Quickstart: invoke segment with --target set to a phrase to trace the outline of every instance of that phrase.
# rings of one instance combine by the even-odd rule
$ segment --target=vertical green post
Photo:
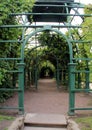
[[[56,75],[57,78],[57,88],[59,88],[59,67],[58,58],[57,60],[57,74],[56,72],[57,76]]]
[[[56,69],[54,73],[54,77],[56,80]]]
[[[62,68],[61,70],[61,77],[60,75],[61,82],[62,84]]]
[[[37,66],[35,66],[35,86],[37,90],[38,82],[38,73]]]
[[[17,66],[18,64],[19,76],[18,74],[19,78],[18,76],[19,80],[19,88],[20,90],[18,94],[18,99],[19,109],[19,113],[20,111],[23,115],[24,111],[24,68],[25,64],[23,63],[18,63]]]
[[[75,73],[75,68],[76,64],[74,63],[69,63],[69,113],[67,114],[71,115],[74,115],[75,113],[74,114],[75,102],[75,92],[71,91],[75,89],[75,75],[74,71]],[[73,108],[73,109],[72,110],[72,108]]]
[[[57,88],[59,88],[59,69],[57,67]]]
[[[89,89],[89,72],[85,73],[86,86],[86,89]],[[89,71],[89,68],[85,68],[86,71]]]
[[[81,84],[81,77],[79,72],[78,74],[78,88],[80,88]]]

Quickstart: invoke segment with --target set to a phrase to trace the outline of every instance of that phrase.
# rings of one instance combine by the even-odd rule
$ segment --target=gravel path
[[[58,90],[56,86],[56,82],[52,79],[41,79],[40,81],[39,79],[38,86],[38,90],[35,89],[30,87],[30,89],[25,91],[25,96],[24,100],[25,112],[28,113],[30,112],[35,113],[46,113],[67,114],[69,105],[69,94],[67,90],[66,92],[63,88],[62,90],[63,86],[62,85],[60,90]],[[76,97],[75,100],[76,98],[75,106],[78,107],[92,107],[92,94],[90,93],[91,94],[85,93],[87,94],[83,93],[77,93],[75,97]],[[4,104],[7,106],[17,106],[18,104],[18,99],[17,92],[13,97],[7,100]],[[75,111],[80,114],[92,113],[92,111]],[[16,112],[12,114],[15,114],[16,116],[17,111],[13,110],[7,110],[8,113],[11,114],[13,113],[11,112]]]
[[[68,93],[63,91],[63,92],[58,90],[56,86],[56,84],[54,80],[48,79],[42,79],[44,80],[39,80],[38,90],[36,91],[31,91],[31,90],[26,92],[25,99],[25,107],[26,112],[41,113],[57,113],[66,114],[68,110]],[[30,102],[26,102],[28,99],[29,101]]]
[[[63,114],[67,115],[69,103],[69,95],[68,91],[66,91],[62,89],[59,91],[56,86],[56,82],[54,80],[50,79],[41,79],[43,80],[39,80],[38,86],[38,90],[36,90],[30,87],[30,89],[25,91],[25,100],[24,98],[25,112],[28,113],[48,113],[59,114]],[[76,96],[76,107],[92,107],[92,94],[77,93]],[[18,102],[18,97],[16,93],[12,98],[8,99],[4,104],[6,104],[8,106],[17,106]],[[92,111],[76,111],[77,114],[75,115],[92,115]],[[18,115],[18,111],[12,110],[10,112],[10,110],[6,112],[14,116]],[[4,130],[2,129],[0,129],[0,130]],[[3,127],[3,124],[2,125]]]

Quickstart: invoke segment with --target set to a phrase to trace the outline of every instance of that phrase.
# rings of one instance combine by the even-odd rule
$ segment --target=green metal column
[[[86,85],[86,89],[89,89],[89,72],[86,72],[85,75]],[[85,68],[86,71],[89,71],[89,68]]]
[[[37,90],[38,82],[38,70],[36,65],[35,67],[35,87]]]
[[[56,69],[54,73],[54,77],[56,80]]]
[[[78,74],[78,88],[82,87],[81,86],[81,77],[79,72]]]
[[[18,94],[18,99],[19,109],[19,113],[20,111],[23,115],[24,111],[24,68],[25,64],[23,63],[18,63],[17,66],[18,64],[19,76],[18,74],[19,78],[18,76],[19,80],[19,90],[20,90]]]
[[[59,88],[59,69],[57,67],[57,88]]]
[[[57,76],[57,88],[59,88],[59,67],[58,58],[57,60],[57,74],[56,72]]]
[[[74,115],[75,99],[75,92],[73,91],[75,88],[75,75],[74,71],[75,73],[75,68],[76,64],[74,63],[69,63],[69,110],[68,114],[70,115]]]

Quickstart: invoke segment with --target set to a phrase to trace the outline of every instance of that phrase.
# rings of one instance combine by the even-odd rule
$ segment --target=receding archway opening
[[[40,74],[40,78],[53,78],[54,77],[54,73],[51,69],[50,67],[43,67],[41,70]]]
[[[30,36],[29,41],[31,43],[26,44],[25,48],[26,46],[25,52],[27,51],[26,56],[25,54],[26,72],[26,76],[30,86],[31,83],[36,86],[37,89],[38,84],[38,80],[41,78],[51,78],[55,79],[56,83],[58,87],[68,79],[67,74],[66,75],[68,69],[68,65],[70,58],[69,50],[69,46],[67,42],[68,42],[66,38],[62,33],[60,34],[59,30],[45,30],[44,28],[44,30],[32,33]],[[33,42],[33,47],[32,45]],[[64,79],[65,81],[63,81]],[[62,84],[64,85],[66,84]],[[67,71],[64,71],[65,70]]]

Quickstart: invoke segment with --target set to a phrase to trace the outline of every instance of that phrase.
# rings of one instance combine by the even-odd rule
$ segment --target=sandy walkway
[[[31,88],[30,89],[25,91],[25,97],[24,101],[25,111],[27,113],[48,113],[59,114],[63,114],[67,115],[69,104],[69,95],[68,91],[63,91],[62,89],[59,91],[56,86],[56,82],[54,80],[50,79],[41,79],[43,80],[39,80],[38,89],[38,90]],[[76,107],[92,107],[92,94],[77,93],[76,96]],[[18,97],[16,93],[12,98],[8,99],[4,104],[6,104],[8,106],[17,106],[18,104]],[[85,116],[89,115],[92,115],[92,111],[88,111],[89,110],[85,111],[78,111],[76,112],[78,116],[81,115]],[[17,116],[18,115],[18,111],[14,110],[7,110],[7,113],[13,115],[13,116]],[[5,128],[5,121],[4,123],[0,123],[0,130],[4,130],[2,129]],[[4,114],[6,112],[5,110]],[[7,125],[7,120],[6,123]]]

